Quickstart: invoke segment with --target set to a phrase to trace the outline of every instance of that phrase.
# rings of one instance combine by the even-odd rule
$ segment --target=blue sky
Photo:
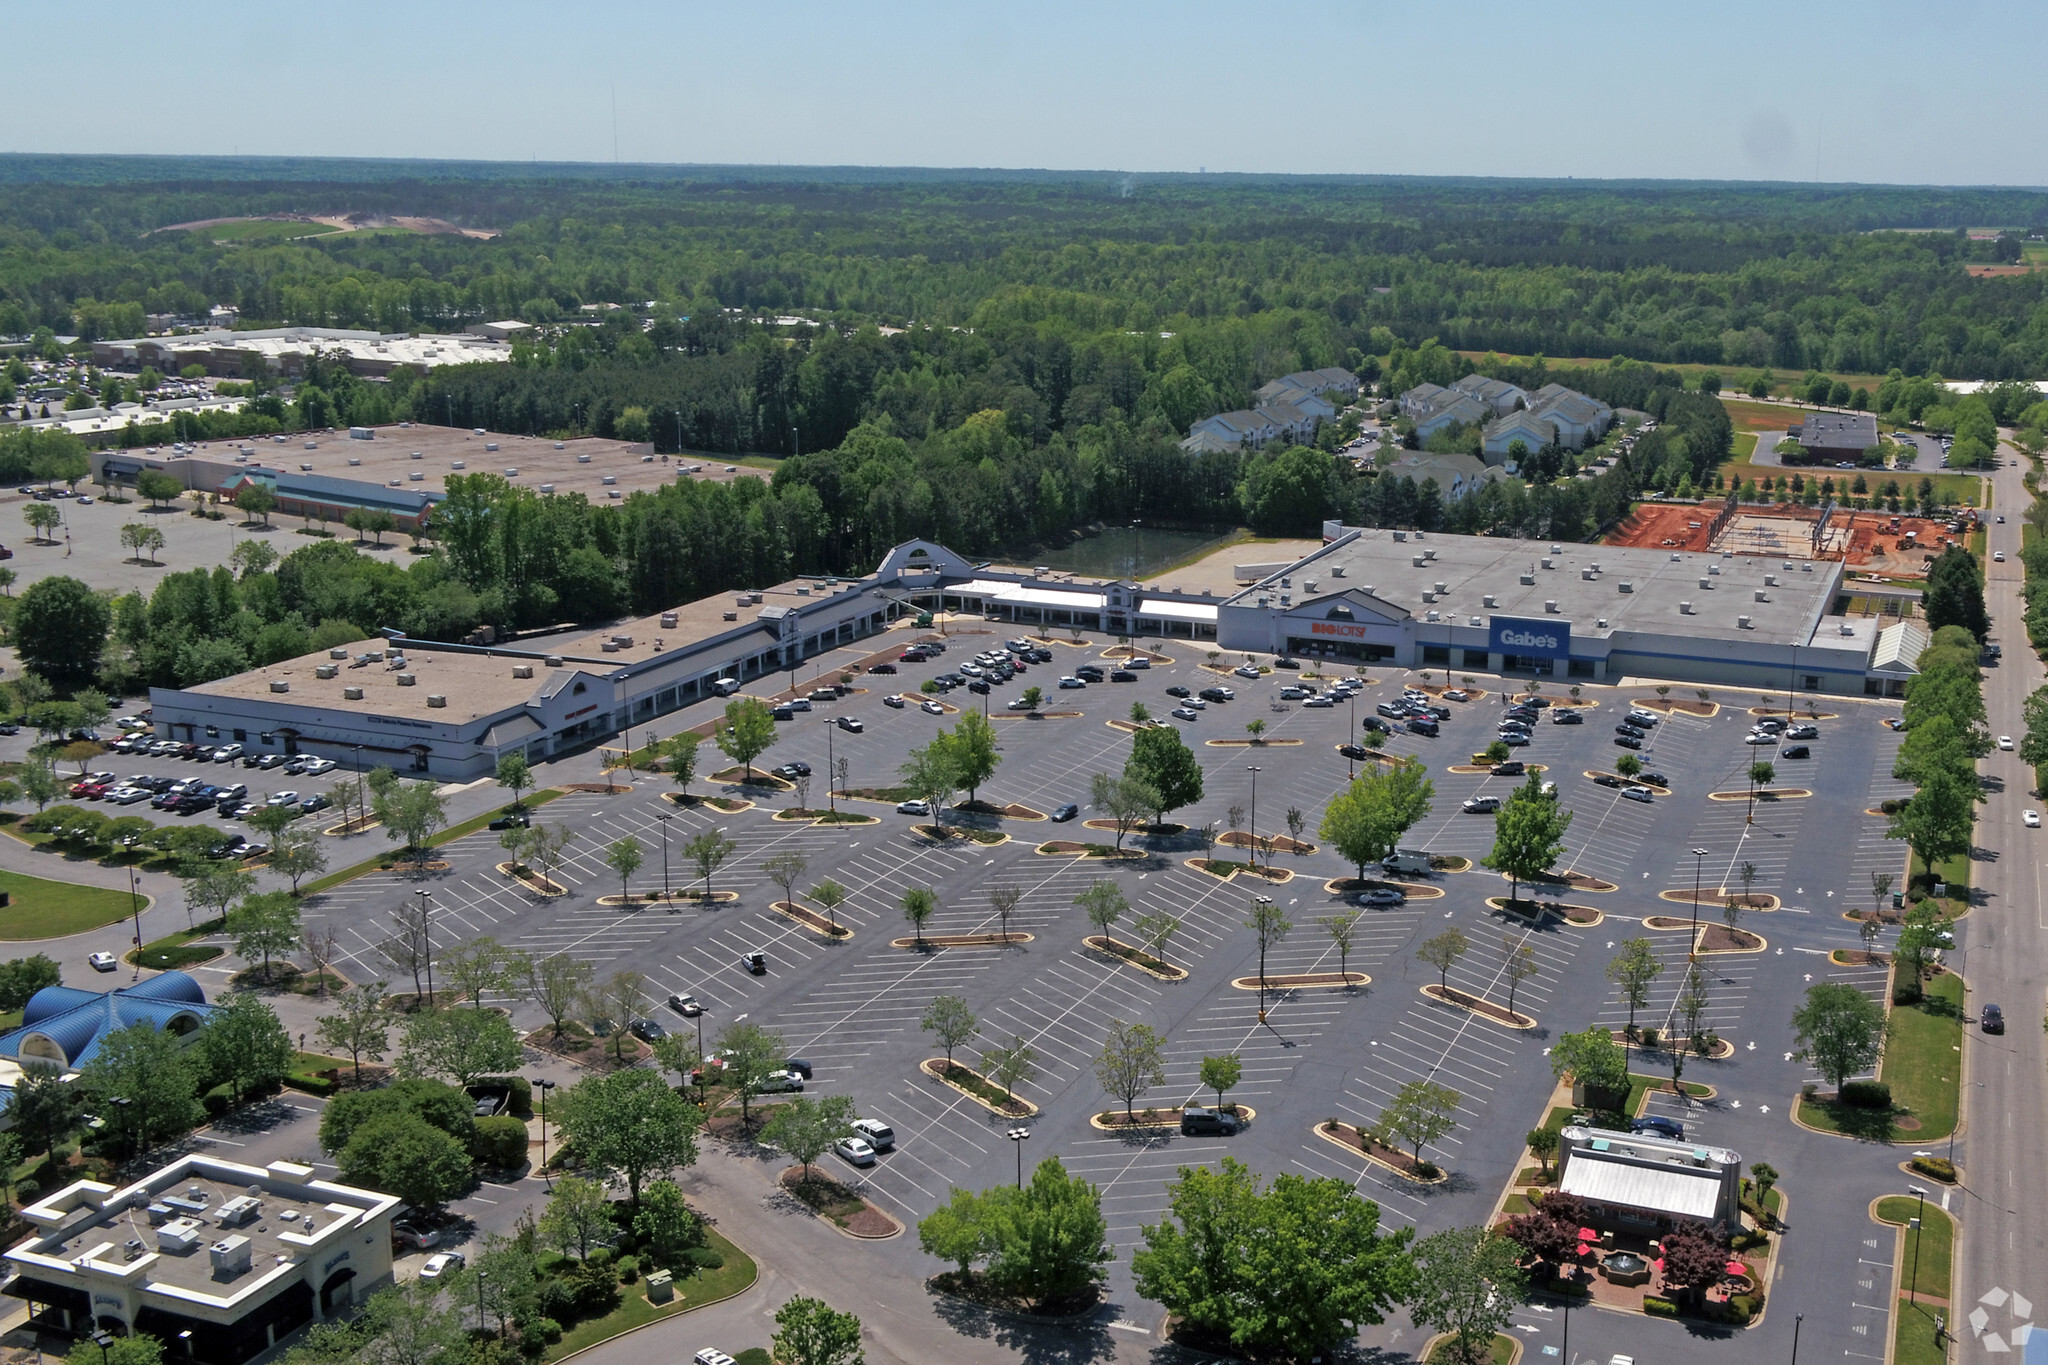
[[[1975,0],[1852,4],[1818,0],[1690,6],[1657,3],[1219,4],[840,4],[769,0],[746,4],[608,2],[262,4],[214,0],[200,5],[39,6],[10,15],[9,115],[0,143],[12,151],[320,155],[604,161],[624,161],[1743,179],[2048,185],[2048,89],[2035,68],[2048,36],[2048,5]]]

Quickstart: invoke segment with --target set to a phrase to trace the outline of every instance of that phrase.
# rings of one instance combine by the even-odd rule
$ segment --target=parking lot
[[[1708,1023],[1736,1046],[1734,1058],[1687,1068],[1717,1089],[1707,1103],[1657,1099],[1704,1137],[1786,1170],[1788,1184],[1844,1178],[1839,1150],[1803,1169],[1799,1153],[1821,1141],[1784,1122],[1783,1105],[1812,1072],[1788,1057],[1791,1007],[1810,980],[1841,979],[1881,992],[1882,973],[1831,966],[1825,952],[1860,942],[1842,911],[1869,905],[1872,870],[1901,871],[1904,852],[1865,811],[1901,789],[1889,775],[1898,740],[1883,706],[1827,700],[1804,761],[1745,744],[1753,708],[1784,699],[1722,690],[1714,719],[1675,713],[1654,727],[1640,756],[1671,785],[1646,803],[1588,779],[1619,758],[1613,727],[1650,688],[1585,688],[1587,724],[1537,723],[1518,757],[1542,768],[1574,815],[1561,865],[1619,888],[1570,894],[1604,914],[1600,925],[1528,924],[1484,904],[1507,887],[1483,867],[1429,878],[1443,895],[1365,911],[1347,966],[1372,977],[1366,988],[1269,991],[1263,1024],[1257,994],[1232,983],[1257,971],[1257,945],[1244,923],[1253,894],[1271,894],[1294,927],[1268,958],[1269,974],[1336,970],[1338,953],[1316,919],[1343,907],[1324,882],[1354,873],[1332,850],[1273,856],[1287,882],[1222,881],[1187,864],[1202,851],[1194,836],[1126,841],[1148,856],[1119,861],[1038,854],[1049,837],[1113,843],[1114,832],[1085,828],[1090,775],[1120,771],[1132,741],[1121,721],[1136,700],[1165,716],[1172,686],[1231,685],[1237,695],[1177,724],[1204,767],[1205,798],[1170,819],[1227,826],[1233,805],[1262,836],[1282,832],[1290,806],[1304,812],[1307,839],[1354,767],[1337,749],[1410,675],[1376,670],[1356,701],[1321,710],[1276,700],[1287,671],[1251,681],[1202,668],[1205,651],[1181,643],[1135,681],[1056,691],[1054,681],[1103,649],[1053,644],[1056,660],[990,692],[1003,761],[980,798],[1048,812],[1068,801],[1083,806],[1074,823],[972,817],[1008,842],[929,841],[889,804],[846,800],[879,824],[831,827],[772,820],[794,795],[747,791],[760,804],[737,814],[665,802],[666,778],[641,773],[618,795],[576,791],[547,806],[543,820],[578,832],[559,875],[572,894],[545,900],[494,870],[505,855],[489,833],[447,845],[445,872],[367,875],[311,901],[307,915],[336,921],[352,976],[389,975],[375,951],[401,901],[429,889],[438,944],[485,933],[531,952],[564,952],[648,976],[648,1011],[674,1028],[695,1026],[661,1007],[670,991],[698,996],[706,1042],[738,1018],[775,1028],[817,1068],[812,1089],[847,1094],[897,1130],[897,1149],[853,1178],[905,1221],[931,1211],[954,1185],[977,1188],[1015,1175],[1007,1122],[917,1070],[936,1050],[917,1022],[935,995],[963,995],[983,1024],[979,1045],[1022,1038],[1038,1052],[1038,1076],[1020,1089],[1039,1109],[1024,1164],[1055,1154],[1102,1187],[1113,1238],[1125,1253],[1164,1211],[1175,1169],[1235,1154],[1267,1174],[1295,1171],[1346,1179],[1380,1202],[1391,1222],[1432,1229],[1486,1218],[1553,1086],[1544,1054],[1556,1033],[1626,1018],[1602,971],[1622,939],[1647,932],[1666,965],[1638,1022],[1666,1026],[1681,988],[1688,933],[1644,931],[1641,917],[1687,913],[1657,893],[1739,886],[1742,865],[1782,908],[1743,916],[1765,950],[1710,958]],[[804,760],[820,774],[810,804],[821,805],[829,755],[847,760],[849,788],[891,786],[907,753],[952,720],[880,703],[1004,638],[969,632],[942,658],[859,679],[863,690],[782,724],[762,765]],[[1168,1079],[1145,1103],[1198,1102],[1201,1058],[1238,1052],[1245,1080],[1229,1097],[1257,1110],[1250,1130],[1232,1137],[1126,1136],[1091,1128],[1089,1115],[1116,1106],[1094,1079],[1094,1063],[1112,1019],[1149,1023],[1167,1037]],[[1506,794],[1520,778],[1446,771],[1492,740],[1501,699],[1494,689],[1452,710],[1436,739],[1395,730],[1386,750],[1423,759],[1435,784],[1434,809],[1402,843],[1476,861],[1491,848],[1494,819],[1460,811],[1467,797]],[[1354,1159],[1311,1131],[1325,1117],[1369,1124],[1402,1084],[1424,1076],[1459,1091],[1458,1127],[1435,1150],[1451,1181],[1424,1188]],[[1169,983],[1085,949],[1077,895],[1098,877],[1114,878],[1138,915],[1164,910],[1182,922],[1164,955],[1191,975]],[[599,906],[620,884],[601,858],[610,841],[634,834],[647,852],[632,889],[662,888],[664,833],[670,886],[692,881],[679,846],[711,824],[740,844],[712,885],[739,898],[707,909]],[[1452,986],[1504,1002],[1503,943],[1528,943],[1539,967],[1515,995],[1538,1028],[1513,1031],[1419,993],[1437,973],[1413,958],[1418,942],[1455,923],[1474,945],[1449,974]],[[767,907],[781,895],[758,864],[787,851],[809,859],[800,889],[832,876],[852,893],[837,915],[855,934],[833,943]],[[929,885],[940,903],[927,935],[995,930],[990,888],[1013,885],[1023,894],[1010,928],[1033,939],[1006,947],[903,950],[902,892]],[[1753,825],[1740,798],[1749,764],[1763,755],[1806,797],[1759,803]],[[1034,682],[1047,693],[1045,718],[1006,715],[1003,704]],[[1141,1318],[1122,1259],[1111,1280],[1125,1315]],[[1813,1259],[1786,1258],[1799,1274],[1831,1256],[1826,1239],[1802,1240]],[[742,970],[741,953],[766,953],[765,976]],[[1258,747],[1238,742],[1253,718],[1267,723]],[[921,1265],[909,1240],[880,1255]],[[864,721],[859,735],[831,724],[842,713]],[[948,704],[983,703],[961,689]]]

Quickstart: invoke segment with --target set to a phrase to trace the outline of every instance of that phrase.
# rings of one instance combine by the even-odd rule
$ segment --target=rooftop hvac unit
[[[641,462],[650,464],[654,462],[655,456],[651,454],[641,456]]]
[[[447,699],[445,695],[437,694],[430,694],[427,698],[427,704],[430,709],[444,709],[447,705]]]
[[[1424,537],[1424,533],[1418,529],[1414,534],[1416,540],[1421,541]]]
[[[552,446],[556,450],[565,450],[565,443],[558,441]]]
[[[1435,593],[1425,589],[1422,594],[1422,600],[1426,603],[1435,602]]]
[[[592,458],[588,453],[577,455],[577,462],[580,464],[586,464],[590,463]]]
[[[1434,560],[1436,552],[1433,547],[1424,551],[1424,558],[1427,560]]]
[[[1764,577],[1764,582],[1767,587],[1777,585],[1777,576],[1774,574],[1766,574]]]
[[[551,655],[545,657],[545,665],[551,668],[558,668],[562,666],[564,661],[562,656]]]
[[[1703,577],[1697,580],[1699,588],[1706,590],[1712,590],[1713,586],[1712,579]]]
[[[1304,581],[1304,589],[1312,593],[1316,591],[1318,586],[1317,580],[1309,579]]]
[[[811,590],[809,585],[800,585],[795,588],[795,595],[802,597],[809,597]]]
[[[1800,566],[1800,571],[1804,573],[1810,573],[1812,570],[1812,564],[1809,560],[1808,562],[1802,562]]]
[[[198,1220],[188,1217],[178,1217],[164,1222],[157,1230],[159,1250],[169,1254],[184,1254],[192,1251],[205,1242],[204,1227]]]
[[[345,647],[334,647],[329,649],[329,658],[336,660],[346,660],[349,656],[349,650]]]
[[[1595,561],[1590,564],[1590,569],[1596,574],[1602,571],[1600,562]]]
[[[1679,603],[1679,613],[1683,615],[1692,615],[1693,607],[1692,601],[1686,600]]]
[[[630,647],[634,642],[634,638],[631,634],[623,633],[615,633],[611,637],[614,643],[622,647]]]
[[[1550,548],[1550,553],[1553,555],[1561,554],[1561,545],[1557,544],[1553,544]]]
[[[424,456],[423,452],[418,450],[410,452],[410,458],[416,461],[423,460]]]
[[[555,490],[555,485],[551,483],[545,483],[539,486],[539,491],[544,494],[552,494]]]
[[[1474,615],[1468,618],[1468,625],[1475,627],[1481,626],[1482,622],[1481,617]]]
[[[1392,532],[1392,539],[1398,543],[1404,543],[1407,539],[1407,532],[1402,530],[1396,530]]]
[[[495,452],[499,450],[499,444],[495,442],[487,442],[485,448],[487,452]]]
[[[398,479],[394,478],[387,481],[387,486],[392,487],[398,487],[402,486],[402,481]]]
[[[309,463],[302,463],[298,466],[301,472],[311,472],[313,468],[313,465]]]
[[[365,697],[364,689],[360,686],[349,686],[344,688],[344,699],[351,701],[361,701]]]
[[[1496,596],[1491,594],[1483,595],[1483,605],[1488,608],[1492,608],[1496,606]]]
[[[763,594],[759,591],[751,591],[749,594],[751,605],[760,605],[763,601]]]
[[[1718,576],[1721,571],[1719,564],[1710,563],[1707,571],[1709,575]]]
[[[1280,585],[1284,588],[1291,588],[1292,584],[1291,577],[1283,576],[1280,581]]]
[[[534,670],[531,663],[520,663],[513,666],[512,674],[515,678],[530,679],[534,676]]]
[[[408,672],[397,674],[395,680],[397,685],[401,687],[411,687],[416,685],[416,676]]]
[[[1414,567],[1421,567],[1425,562],[1424,557],[1418,554],[1411,557],[1411,565]]]
[[[1681,561],[1681,555],[1675,552],[1670,555],[1670,562],[1676,563]]]
[[[325,680],[331,680],[338,676],[339,665],[330,663],[316,666],[316,677]]]
[[[1855,627],[1848,623],[1841,623],[1838,628],[1840,635],[1847,637],[1853,637],[1855,634]]]
[[[1545,600],[1544,607],[1546,614],[1556,614],[1558,610],[1558,603],[1554,600]]]
[[[601,652],[607,654],[617,653],[619,648],[616,643],[610,640],[601,641]]]
[[[1732,558],[1732,550],[1724,548],[1721,554],[1722,559],[1726,560]]]
[[[360,466],[361,462],[360,458],[349,458],[348,463],[351,467]]]
[[[1766,603],[1771,600],[1767,592],[1761,589],[1754,590],[1754,601],[1761,603]]]
[[[259,1199],[248,1195],[243,1195],[230,1200],[223,1204],[215,1214],[218,1223],[224,1227],[238,1227],[255,1220],[261,1214],[261,1203]]]
[[[1437,623],[1441,620],[1439,611],[1431,610],[1426,614],[1426,618],[1429,623]]]
[[[1533,586],[1535,582],[1535,576],[1533,572],[1519,574],[1519,583],[1524,586]]]
[[[519,471],[518,467],[508,467],[504,469],[504,476],[508,478],[518,477]]]
[[[277,680],[270,682],[269,687],[270,692],[274,694],[289,693],[289,681]]]
[[[425,477],[423,472],[413,471],[408,473],[408,481],[423,481]]]
[[[610,475],[605,475],[601,477],[601,484],[608,486],[616,484],[616,476]]]
[[[1631,581],[1623,580],[1618,585],[1618,592],[1625,594],[1633,594],[1633,585]]]
[[[214,1243],[209,1247],[209,1257],[214,1274],[222,1276],[233,1276],[248,1272],[252,1263],[252,1247],[248,1238],[236,1234]]]
[[[1746,615],[1737,617],[1738,628],[1746,630],[1751,628],[1751,617]]]
[[[473,435],[481,436],[486,434],[486,429],[482,427],[473,428]]]
[[[662,627],[666,629],[676,628],[679,623],[679,614],[675,612],[663,612],[660,618]]]
[[[1596,628],[1602,630],[1607,630],[1608,622],[1607,618],[1596,618]]]
[[[1434,583],[1434,591],[1441,596],[1447,592],[1447,583],[1443,581],[1438,581]]]
[[[1257,600],[1257,605],[1261,608],[1269,607],[1270,599],[1265,596],[1260,596]]]
[[[1280,604],[1283,608],[1288,607],[1291,603],[1291,594],[1283,592],[1280,596]]]
[[[606,489],[606,496],[610,499],[621,499],[624,491],[616,488]]]
[[[1340,565],[1333,565],[1330,570],[1332,578],[1342,578],[1346,576],[1346,571],[1344,566]]]
[[[1541,561],[1541,567],[1546,570],[1550,570],[1554,568],[1553,561],[1550,557],[1544,557]]]
[[[1582,569],[1582,581],[1591,581],[1596,576],[1592,568]]]

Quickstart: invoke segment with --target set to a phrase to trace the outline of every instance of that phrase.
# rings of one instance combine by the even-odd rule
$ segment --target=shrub
[[[1640,1040],[1643,1047],[1648,1048],[1654,1048],[1658,1045],[1659,1031],[1653,1027],[1645,1027],[1640,1030]]]
[[[1956,1179],[1956,1169],[1952,1161],[1945,1158],[1933,1157],[1916,1157],[1910,1163],[1912,1169],[1920,1173],[1945,1183],[1953,1183]]]
[[[605,1246],[594,1248],[590,1253],[586,1260],[585,1264],[595,1267],[606,1267],[610,1265],[616,1254],[613,1248]]]
[[[336,1083],[325,1078],[301,1073],[290,1073],[285,1078],[285,1084],[290,1087],[307,1093],[323,1097],[330,1094],[337,1088]]]
[[[723,1268],[724,1262],[722,1255],[713,1248],[706,1246],[689,1248],[685,1253],[685,1258],[695,1270],[717,1270]]]
[[[1679,1312],[1678,1305],[1672,1300],[1647,1295],[1643,1301],[1643,1308],[1646,1315],[1677,1318]]]
[[[1747,1294],[1739,1294],[1732,1297],[1723,1309],[1728,1321],[1740,1324],[1752,1321],[1761,1309],[1761,1300],[1759,1296]]]
[[[542,1317],[535,1321],[530,1328],[530,1334],[546,1345],[553,1345],[559,1342],[563,1335],[563,1328],[558,1321],[550,1317]]]
[[[627,1255],[620,1258],[617,1264],[617,1274],[621,1283],[630,1285],[637,1281],[639,1273],[639,1261],[635,1256]]]
[[[476,1121],[474,1138],[470,1148],[472,1157],[481,1165],[502,1170],[514,1169],[524,1164],[528,1153],[528,1135],[524,1122],[508,1114],[484,1118]]]
[[[574,1319],[577,1315],[577,1296],[574,1288],[566,1279],[559,1277],[549,1277],[541,1282],[536,1295],[535,1306],[546,1318],[558,1321]]]
[[[585,1263],[563,1279],[573,1293],[576,1315],[580,1317],[596,1317],[611,1312],[617,1305],[619,1295],[617,1281],[609,1265],[597,1264],[594,1255],[591,1261]]]
[[[1864,1108],[1891,1108],[1892,1100],[1889,1084],[1873,1080],[1854,1080],[1843,1083],[1840,1090],[1840,1100],[1847,1105]]]

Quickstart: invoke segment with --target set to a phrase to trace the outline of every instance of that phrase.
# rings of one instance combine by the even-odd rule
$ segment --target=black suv
[[[1180,1132],[1184,1135],[1235,1135],[1245,1126],[1239,1117],[1206,1107],[1190,1106],[1183,1110]]]

